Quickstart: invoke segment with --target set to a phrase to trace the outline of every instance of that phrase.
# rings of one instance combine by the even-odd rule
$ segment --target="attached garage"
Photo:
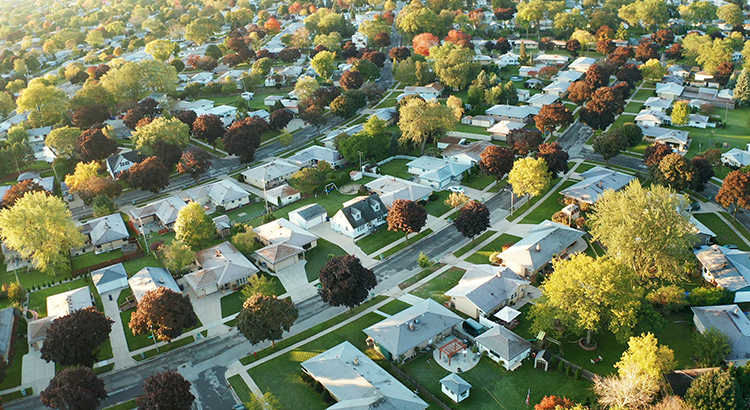
[[[122,263],[118,263],[92,272],[91,275],[93,282],[99,294],[122,289],[128,287],[128,275]]]

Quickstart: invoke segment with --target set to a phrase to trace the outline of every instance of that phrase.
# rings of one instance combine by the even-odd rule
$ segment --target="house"
[[[700,71],[696,73],[695,72],[694,79],[697,81],[701,82],[705,82],[713,79],[715,77],[714,76],[705,71]]]
[[[186,110],[192,110],[197,112],[200,111],[206,111],[214,107],[215,102],[213,100],[203,99],[192,101],[184,101],[186,100],[177,101],[174,106],[173,111]]]
[[[264,99],[264,105],[269,107],[273,107],[276,103],[281,101],[285,97],[282,95],[270,95],[265,98]]]
[[[288,215],[289,221],[305,229],[309,229],[326,221],[328,217],[327,212],[323,207],[316,203],[307,205],[290,212]]]
[[[486,111],[486,115],[492,115],[497,121],[506,120],[524,123],[528,123],[532,121],[534,116],[538,114],[540,109],[538,108],[526,105],[524,106],[518,106],[504,105],[500,104],[489,108]]]
[[[163,229],[172,229],[179,212],[186,204],[182,199],[176,196],[169,196],[169,197],[150,203],[142,207],[131,210],[130,214],[133,222],[137,222],[140,227],[150,223],[157,223]]]
[[[736,366],[744,366],[748,361],[750,357],[750,321],[745,313],[735,304],[729,305],[690,307],[694,315],[693,320],[699,333],[703,333],[712,328],[724,333],[728,338],[729,346],[731,346],[731,350],[726,359],[727,362]]]
[[[662,77],[660,81],[665,84],[670,83],[675,84],[681,86],[685,83],[685,79],[682,77],[677,76],[673,75],[666,75]]]
[[[15,330],[16,330],[15,323],[16,316],[14,307],[6,307],[0,311],[0,356],[7,363],[10,359],[10,355],[11,347],[13,343]]]
[[[733,302],[738,303],[750,301],[750,259],[747,253],[739,250],[731,249],[717,245],[711,245],[709,246],[703,246],[694,252],[700,264],[703,278],[715,286],[725,289],[734,293],[735,297]]]
[[[338,211],[330,220],[331,229],[335,231],[350,237],[355,238],[368,233],[386,223],[387,209],[377,194],[367,196],[362,196],[349,200],[343,204],[343,208]]]
[[[497,363],[501,363],[505,369],[511,371],[517,368],[521,365],[523,360],[529,356],[531,348],[531,344],[525,339],[517,335],[506,327],[498,325],[491,328],[474,339],[480,352],[487,352],[488,357]]]
[[[645,140],[657,143],[662,143],[670,145],[673,149],[675,151],[679,153],[684,154],[687,150],[691,141],[689,137],[689,133],[686,131],[656,127],[642,126],[641,127],[643,134]]]
[[[495,124],[496,121],[494,117],[486,115],[478,115],[474,116],[466,116],[461,119],[461,123],[464,124],[473,126],[482,127],[488,128]]]
[[[521,44],[525,44],[526,48],[529,49],[538,49],[538,42],[533,40],[523,39],[518,39],[514,41],[513,42],[513,47],[518,48],[520,49],[521,45]]]
[[[668,65],[667,70],[668,74],[674,76],[685,78],[689,77],[691,69],[678,64],[673,64],[669,66]]]
[[[224,242],[217,245],[196,252],[192,272],[184,276],[186,281],[197,297],[201,298],[219,291],[223,292],[229,289],[233,291],[246,283],[251,276],[255,275],[260,271],[246,257],[229,242]]]
[[[292,175],[301,169],[299,166],[290,163],[284,160],[276,159],[271,162],[246,170],[241,173],[245,182],[261,189],[274,187],[288,181]]]
[[[248,117],[256,117],[265,121],[268,122],[270,121],[270,117],[271,115],[267,110],[261,109],[262,110],[258,110],[247,113]]]
[[[476,141],[466,145],[452,144],[445,148],[442,153],[443,159],[455,162],[460,164],[473,166],[480,162],[482,152],[484,152],[487,147],[495,145],[487,141]]]
[[[546,67],[543,65],[539,65],[541,66],[521,66],[519,69],[519,76],[524,77],[535,77],[537,76],[540,69]]]
[[[529,230],[527,236],[498,255],[502,265],[508,267],[522,278],[530,278],[537,272],[542,269],[556,256],[563,259],[573,253],[582,251],[586,248],[586,244],[581,238],[585,232],[557,223],[546,220]]]
[[[265,246],[254,253],[256,261],[263,267],[276,272],[293,265],[303,259],[305,252],[317,246],[318,236],[313,234],[301,227],[283,218],[273,221],[252,229],[257,235],[257,239]]]
[[[377,109],[371,114],[386,122],[386,125],[393,125],[397,112],[396,108],[392,107],[387,107],[385,108]]]
[[[437,148],[441,150],[443,150],[452,144],[465,144],[467,139],[458,137],[447,136],[442,138],[437,142]]]
[[[472,386],[462,378],[455,373],[451,373],[439,381],[441,385],[441,391],[449,397],[456,403],[458,403],[468,397]]]
[[[516,89],[517,94],[519,103],[520,102],[527,102],[530,97],[530,90],[521,89]]]
[[[349,342],[346,341],[301,363],[303,371],[323,386],[338,403],[328,409],[370,409],[380,407],[384,409],[415,410],[424,410],[430,406],[417,396],[413,391],[402,384],[389,373]]]
[[[131,150],[124,150],[119,153],[111,156],[106,159],[107,170],[114,179],[117,179],[121,172],[128,170],[135,164],[140,162],[144,159],[137,151]]]
[[[673,83],[660,83],[656,85],[656,95],[661,98],[671,101],[673,101],[680,97],[684,90],[684,86]]]
[[[47,297],[46,301],[47,309],[47,316],[36,320],[29,321],[27,336],[30,346],[36,351],[40,350],[49,328],[54,320],[60,317],[68,315],[78,310],[86,308],[94,305],[90,290],[88,286],[79,288]]]
[[[225,238],[231,236],[231,229],[234,225],[234,224],[228,215],[221,215],[211,219],[216,227],[216,232],[221,238]]]
[[[704,224],[699,221],[694,215],[690,215],[690,222],[693,226],[693,232],[696,237],[694,242],[694,246],[705,246],[710,244],[712,240],[716,237],[716,233],[714,232]]]
[[[360,123],[346,128],[341,129],[337,129],[329,132],[323,140],[321,140],[324,146],[331,149],[335,149],[335,141],[336,137],[340,135],[345,134],[349,136],[356,134],[360,132],[364,129],[364,124]]]
[[[741,150],[737,148],[733,148],[722,155],[721,160],[722,164],[729,167],[736,168],[740,168],[750,164],[750,143],[746,145],[746,150]]]
[[[407,163],[408,171],[411,174],[416,175],[417,182],[423,185],[429,186],[436,190],[442,190],[453,184],[458,183],[462,180],[464,173],[472,167],[471,166],[431,157],[427,156],[422,156]]]
[[[439,98],[442,93],[444,89],[443,85],[439,83],[430,83],[424,86],[408,86],[404,87],[404,96],[416,94],[427,101]]]
[[[535,107],[541,109],[543,106],[552,104],[558,101],[559,99],[558,95],[546,94],[536,94],[531,96],[527,102],[530,106]]]
[[[310,167],[315,165],[321,161],[326,161],[334,168],[339,168],[344,164],[346,160],[337,150],[315,145],[302,150],[287,158],[286,161],[299,167]]]
[[[541,54],[534,57],[534,62],[538,64],[542,64],[547,66],[562,67],[567,63],[569,57],[555,54]]]
[[[160,287],[164,287],[179,294],[182,292],[172,276],[166,269],[154,267],[145,267],[128,279],[128,283],[137,302],[139,302],[145,294]]]
[[[572,83],[581,79],[584,75],[584,73],[578,71],[572,70],[565,70],[559,72],[553,79],[556,81],[564,81]]]
[[[230,105],[220,105],[204,111],[200,110],[196,111],[197,116],[206,115],[215,115],[219,117],[222,121],[225,127],[229,127],[234,121],[236,117],[238,108]]]
[[[427,201],[429,197],[433,193],[433,189],[427,186],[392,176],[383,176],[364,185],[370,192],[378,195],[380,199],[387,208],[390,208],[395,200],[402,199],[414,201]]]
[[[505,141],[509,133],[514,130],[523,128],[527,125],[522,122],[518,122],[510,120],[502,120],[490,128],[485,131],[489,132],[492,136],[494,141],[495,140]]]
[[[671,124],[671,118],[663,112],[659,111],[641,110],[634,120],[637,125],[644,127],[658,127],[662,125],[667,125]]]
[[[547,95],[559,97],[564,97],[568,92],[568,88],[573,83],[568,81],[562,80],[558,80],[543,88],[543,90]],[[529,104],[531,105],[531,100],[529,100]]]
[[[664,376],[673,394],[680,397],[684,397],[692,384],[693,381],[709,371],[719,369],[717,366],[712,368],[689,369],[675,370],[669,373]]]
[[[189,82],[192,83],[200,83],[204,85],[206,85],[211,82],[212,82],[214,77],[212,73],[208,72],[202,72],[194,75],[195,76],[190,77]]]
[[[588,70],[590,66],[596,63],[596,59],[582,56],[573,61],[568,67],[568,69],[584,73]]]
[[[97,290],[100,295],[109,292],[126,288],[128,287],[128,275],[122,263],[117,264],[102,268],[91,272],[91,279]]]
[[[580,203],[595,204],[598,199],[608,190],[619,191],[628,185],[636,177],[610,169],[598,166],[581,173],[583,180],[565,189],[560,192],[564,197],[573,199]]]
[[[463,319],[441,304],[431,299],[425,300],[375,324],[363,330],[374,343],[375,348],[388,360],[401,362],[415,356],[419,351],[436,342],[437,340],[452,334],[453,327],[463,322]]]
[[[707,116],[696,114],[690,114],[688,120],[688,126],[691,127],[704,129],[711,126],[715,127],[714,123],[709,122],[709,117]]]
[[[534,89],[539,89],[543,88],[544,84],[544,82],[543,81],[536,78],[530,78],[524,82],[524,87]]]
[[[498,60],[497,64],[502,67],[508,66],[511,65],[516,66],[520,64],[518,60],[520,56],[517,54],[510,52],[507,53],[502,55],[498,58]]]
[[[72,256],[76,256],[93,251],[98,254],[108,252],[120,248],[129,242],[130,234],[124,221],[120,213],[115,213],[102,217],[93,219],[85,223],[81,224],[80,228],[86,239],[85,244],[82,248],[71,250]]]
[[[251,194],[232,181],[226,179],[207,185],[203,185],[186,190],[185,194],[189,200],[200,203],[203,207],[208,206],[214,208],[221,206],[226,210],[234,209],[249,204],[251,200]]]
[[[658,97],[649,97],[644,104],[644,106],[647,110],[661,112],[665,112],[669,108],[670,108],[673,102],[672,100],[668,100]]]
[[[267,190],[265,193],[265,199],[270,203],[276,206],[281,207],[298,200],[301,198],[300,191],[286,184]]]
[[[474,265],[468,269],[457,285],[444,294],[451,297],[451,303],[458,310],[475,319],[492,315],[505,306],[514,304],[524,296],[526,287],[529,282],[519,276],[507,267],[500,267],[485,264],[481,265]]]
[[[280,69],[272,67],[269,74],[266,78],[263,84],[267,87],[273,87],[279,84],[283,86],[286,85],[300,77],[303,71],[303,67],[299,66],[286,66]]]

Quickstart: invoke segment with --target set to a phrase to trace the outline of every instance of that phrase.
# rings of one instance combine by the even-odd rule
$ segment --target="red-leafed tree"
[[[583,105],[583,103],[590,99],[593,92],[590,86],[587,82],[583,81],[576,81],[568,87],[568,97],[571,101],[577,105]]]
[[[702,157],[698,156],[692,159],[692,166],[694,173],[691,187],[694,191],[699,192],[704,190],[706,185],[715,174],[713,167],[709,161]]]
[[[559,410],[566,409],[571,407],[576,404],[568,399],[563,397],[549,396],[544,396],[540,403],[534,406],[534,410]]]
[[[287,63],[291,63],[297,60],[301,57],[301,51],[297,48],[293,47],[291,48],[285,48],[281,50],[281,51],[277,53],[277,58],[283,62]]]
[[[738,208],[750,209],[750,174],[744,173],[738,169],[728,174],[714,199],[720,204],[727,208],[732,207],[733,215],[734,219]]]
[[[550,81],[554,76],[558,74],[559,70],[558,68],[552,66],[548,66],[540,69],[538,73],[538,78],[539,78],[546,81]]]
[[[141,162],[133,165],[131,168],[121,174],[120,179],[126,178],[130,187],[135,188],[139,188],[145,191],[150,191],[155,193],[166,187],[169,183],[169,171],[158,157],[154,156],[148,158]]]
[[[28,192],[46,192],[42,186],[30,179],[19,182],[14,185],[9,189],[8,189],[0,200],[3,208],[10,208]]]
[[[182,153],[180,161],[177,165],[177,169],[179,173],[184,173],[193,176],[197,183],[200,174],[204,173],[210,169],[212,165],[209,154],[205,150],[194,147],[191,148]]]
[[[549,171],[555,176],[560,173],[567,173],[569,170],[568,164],[569,156],[567,152],[563,150],[562,146],[557,142],[553,142],[551,143],[544,143],[539,146],[539,150],[536,155],[539,158],[544,159],[547,164]]]
[[[93,104],[95,105],[84,106],[77,109],[76,110],[73,116],[73,122],[76,127],[83,129],[88,128],[96,124],[102,123],[111,117],[111,113],[109,107],[103,104]]]
[[[280,32],[281,28],[281,26],[279,22],[273,17],[271,17],[265,22],[264,27],[269,32],[274,35]]]
[[[350,70],[343,73],[340,79],[340,83],[341,87],[345,90],[351,90],[360,88],[364,82],[362,75],[359,71],[354,71]]]
[[[374,42],[377,47],[388,47],[391,43],[391,39],[389,34],[387,33],[378,33],[375,37]]]
[[[545,105],[541,108],[539,113],[535,117],[535,123],[538,129],[544,132],[552,132],[557,128],[569,125],[574,121],[573,115],[568,108],[561,103],[556,103]]]
[[[109,333],[114,322],[93,307],[89,307],[77,310],[65,316],[59,317],[52,322],[47,331],[41,350],[41,358],[48,362],[52,361],[61,366],[81,365],[91,368],[95,362],[101,346],[109,337]]]
[[[318,292],[324,301],[332,306],[345,306],[351,308],[357,306],[366,300],[369,295],[369,291],[374,288],[377,283],[377,279],[372,270],[367,268],[363,267],[359,259],[352,255],[345,255],[331,258],[321,270],[319,277],[321,286]]]
[[[411,51],[406,47],[393,47],[392,49],[391,47],[389,54],[392,59],[399,62],[404,60],[411,56]]]
[[[507,38],[504,37],[500,37],[496,42],[495,46],[495,50],[500,54],[504,54],[508,53],[511,49],[512,48]]]
[[[268,124],[263,120],[256,117],[248,117],[243,120],[235,121],[225,134],[223,140],[226,150],[229,154],[236,155],[240,158],[243,163],[251,162],[254,157],[255,150],[260,146],[262,134],[269,130]]]
[[[414,52],[421,55],[425,56],[429,56],[429,49],[433,46],[438,45],[440,42],[439,38],[433,34],[427,32],[419,34],[413,38],[412,43]]]
[[[476,200],[472,200],[464,204],[464,206],[459,210],[459,214],[453,222],[453,224],[460,233],[467,238],[471,239],[473,244],[474,238],[490,227],[490,212],[486,205]]]
[[[117,148],[117,143],[113,140],[104,135],[101,129],[93,128],[82,132],[81,134],[77,139],[77,153],[79,158],[84,162],[103,160],[113,154]]]
[[[676,44],[672,44],[665,52],[665,55],[667,59],[674,60],[681,60],[683,57],[683,49],[681,44],[677,43],[674,43]]]
[[[92,369],[84,367],[75,367],[73,368],[66,368],[57,373],[51,381],[46,389],[40,393],[40,400],[47,407],[58,409],[96,410],[102,402],[108,398],[104,382],[98,378],[96,374]]]
[[[664,157],[672,153],[672,150],[670,146],[666,144],[653,144],[646,148],[643,157],[644,163],[648,166],[658,165]]]
[[[642,41],[637,47],[635,53],[635,57],[638,61],[645,62],[652,59],[659,59],[659,47],[657,44],[650,41]]]
[[[651,35],[651,39],[662,47],[666,47],[674,43],[675,38],[674,34],[671,30],[665,29],[660,29]]]
[[[226,131],[222,119],[216,115],[212,114],[204,114],[197,118],[193,123],[193,133],[197,139],[204,141],[213,146],[215,146],[216,140],[223,138]]]
[[[643,79],[642,73],[635,64],[625,64],[617,71],[616,76],[617,80],[626,82],[630,86],[632,87]]]
[[[408,233],[417,233],[425,226],[427,215],[425,208],[414,201],[402,199],[396,199],[392,204],[387,216],[388,230],[395,231],[401,231],[405,233],[406,242],[408,243]]]
[[[178,373],[170,370],[164,372],[156,373],[147,377],[144,381],[143,388],[143,394],[137,399],[137,405],[139,409],[148,410],[191,410],[195,397],[191,392],[191,383]]]
[[[376,50],[367,50],[362,54],[362,59],[371,61],[373,63],[379,68],[383,68],[386,58],[385,54]]]
[[[188,125],[191,131],[193,131],[194,123],[197,118],[197,114],[192,110],[179,110],[175,112],[174,111],[173,116],[182,122]]]
[[[500,21],[507,21],[513,18],[514,15],[516,11],[514,8],[504,8],[500,7],[502,8],[497,8],[493,11],[493,15],[494,13],[496,19]]]
[[[725,87],[733,73],[735,68],[733,63],[729,61],[726,61],[719,64],[714,75],[714,79],[723,87]]]
[[[515,155],[520,156],[526,156],[530,152],[536,151],[544,139],[541,132],[537,130],[522,128],[511,131],[506,137],[506,144],[513,149]]]
[[[464,47],[469,48],[473,48],[473,45],[471,41],[471,35],[465,33],[459,30],[450,30],[448,34],[443,41],[448,42],[454,43],[455,45]]]
[[[595,90],[608,85],[609,81],[610,74],[601,65],[597,64],[592,64],[588,69],[585,74],[585,82],[589,85],[591,89]]]
[[[512,148],[502,147],[495,145],[491,145],[486,147],[480,155],[480,160],[478,164],[482,172],[487,175],[495,177],[498,184],[502,177],[509,173],[512,168],[515,156]]]
[[[611,39],[603,39],[605,40],[601,40],[597,41],[596,46],[596,51],[602,54],[609,55],[607,54],[613,53],[617,46]]]
[[[139,302],[136,311],[132,315],[128,326],[134,335],[153,333],[158,340],[165,341],[170,341],[180,336],[184,330],[198,325],[198,320],[193,310],[192,304],[188,296],[182,294],[162,286],[156,289],[146,292]]]
[[[272,130],[281,130],[285,128],[292,120],[294,118],[294,114],[288,109],[284,108],[282,109],[278,109],[272,112],[269,118],[269,125]]]
[[[182,149],[178,145],[161,140],[155,142],[152,148],[155,155],[170,172],[173,169],[179,161],[182,155]]]
[[[290,301],[279,299],[275,296],[268,296],[257,292],[245,301],[242,309],[237,317],[237,328],[248,340],[252,344],[256,344],[268,340],[272,340],[272,347],[275,348],[275,340],[281,339],[284,331],[289,331],[291,327],[297,319],[299,315],[297,308]]]
[[[578,39],[571,39],[566,42],[565,48],[573,57],[577,57],[581,48],[581,45]]]

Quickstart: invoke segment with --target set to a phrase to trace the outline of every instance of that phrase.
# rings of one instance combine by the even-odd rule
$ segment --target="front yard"
[[[750,251],[750,247],[735,233],[735,231],[716,215],[709,213],[699,213],[694,214],[695,218],[708,227],[716,234],[715,243],[722,245],[733,244],[743,251]]]
[[[411,292],[414,295],[424,299],[431,298],[441,303],[447,302],[450,298],[444,295],[445,292],[456,286],[466,271],[459,268],[453,267]]]
[[[238,290],[233,293],[222,297],[220,300],[222,318],[241,312],[245,299],[245,298],[241,290]],[[287,292],[278,277],[275,277],[263,272],[258,273],[270,279],[273,287],[273,294],[276,296],[280,296]]]
[[[552,215],[561,210],[564,206],[559,203],[564,198],[557,193],[554,193],[540,204],[530,213],[520,221],[520,223],[527,224],[538,224],[546,220],[552,220]],[[558,188],[558,192],[568,188],[576,184],[578,181],[567,180]]]
[[[502,246],[507,243],[514,243],[520,240],[522,238],[509,234],[503,234],[464,260],[468,262],[476,264],[485,264],[489,263],[489,257],[493,252],[502,251]]]
[[[328,261],[329,255],[338,256],[347,255],[347,252],[337,245],[321,238],[317,242],[317,246],[309,251],[306,252],[306,261],[305,268],[307,275],[308,281],[312,282],[318,279],[320,271]]]

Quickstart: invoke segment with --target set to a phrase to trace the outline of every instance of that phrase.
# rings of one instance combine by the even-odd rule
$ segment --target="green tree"
[[[685,401],[690,405],[697,410],[734,410],[738,408],[741,400],[738,383],[732,372],[722,369],[714,369],[703,374],[692,382],[685,396]]]
[[[528,157],[519,159],[514,162],[513,167],[508,175],[508,182],[513,188],[513,193],[520,196],[527,195],[534,197],[543,193],[549,186],[551,179],[551,174],[546,163],[543,158],[536,158]]]
[[[168,40],[164,39],[158,39],[150,42],[146,45],[145,49],[146,53],[152,55],[154,59],[158,60],[163,62],[168,60],[172,54],[174,49],[174,43]]]
[[[651,59],[639,67],[642,72],[644,78],[652,81],[656,81],[662,78],[666,74],[667,70],[665,67],[663,67],[660,61],[656,59]]]
[[[274,289],[274,282],[266,275],[257,274],[252,276],[248,279],[247,284],[243,287],[241,291],[244,298],[248,299],[257,294],[268,296],[278,296],[276,291]]]
[[[139,127],[132,133],[131,138],[135,148],[145,155],[153,155],[155,144],[160,141],[178,146],[183,150],[189,143],[189,126],[178,119],[174,118],[168,119],[164,117],[160,117],[155,119],[147,125]]]
[[[447,42],[442,45],[434,46],[430,49],[429,60],[433,62],[433,67],[436,74],[442,83],[455,89],[464,89],[471,83],[471,79],[475,78],[480,68],[478,63],[474,61],[474,50],[453,44],[455,43]]]
[[[653,334],[649,332],[636,337],[631,337],[628,342],[628,349],[623,353],[619,362],[614,365],[621,377],[630,372],[635,372],[660,381],[663,375],[675,369],[676,363],[673,350],[667,346],[658,344],[658,340]]]
[[[398,13],[395,23],[398,30],[402,33],[409,37],[413,37],[418,34],[425,32],[429,32],[439,36],[445,32],[445,25],[433,10],[424,6],[421,1],[412,1]]]
[[[737,79],[737,81],[734,90],[734,98],[736,102],[740,105],[744,106],[750,104],[750,71],[746,66],[741,72]]]
[[[721,39],[716,39],[712,42],[708,42],[701,45],[698,50],[698,54],[695,61],[702,66],[704,70],[713,75],[717,73],[717,68],[723,63],[731,60],[733,50]]]
[[[216,226],[212,219],[206,214],[200,203],[192,202],[181,208],[178,214],[174,225],[175,235],[176,239],[182,241],[193,249],[199,249],[213,239],[216,232]]]
[[[323,189],[326,181],[326,172],[320,172],[320,165],[316,168],[304,168],[298,171],[291,176],[289,182],[292,186],[298,189],[304,195],[308,195],[312,193]]]
[[[688,188],[691,184],[695,177],[695,171],[690,160],[686,159],[678,153],[673,153],[664,157],[656,168],[656,181],[677,191],[682,191]]]
[[[380,160],[387,155],[391,144],[391,137],[385,130],[385,121],[373,115],[369,117],[362,131],[343,140],[339,144],[338,151],[351,163],[358,163],[360,158],[359,153],[361,152],[364,159]]]
[[[717,9],[716,14],[718,18],[724,20],[728,24],[733,26],[738,24],[742,24],[744,20],[743,13],[739,6],[733,3],[729,3],[722,6]]]
[[[68,101],[64,92],[53,85],[45,85],[42,81],[35,79],[30,82],[27,88],[21,91],[16,103],[19,111],[30,111],[28,120],[33,125],[38,127],[52,125],[62,121],[68,108]]]
[[[200,45],[204,43],[220,28],[218,21],[210,18],[200,18],[193,21],[185,27],[185,39],[196,43]]]
[[[335,70],[336,66],[334,62],[335,56],[334,52],[326,51],[321,51],[313,57],[311,61],[311,65],[319,76],[320,76],[327,80],[330,80],[334,70]]]
[[[701,333],[697,331],[693,337],[693,341],[694,353],[697,365],[701,367],[716,367],[725,365],[727,357],[733,348],[729,343],[729,338],[725,333],[713,327]]]
[[[671,116],[671,123],[678,126],[685,125],[688,123],[691,110],[688,104],[682,101],[678,101],[674,103]]]
[[[595,240],[599,241],[609,250],[608,254],[617,259],[645,279],[655,278],[672,279],[683,277],[689,272],[693,244],[695,240],[694,228],[690,221],[688,202],[683,196],[677,195],[671,189],[657,185],[652,186],[647,189],[642,187],[639,181],[633,181],[624,189],[618,192],[606,191],[595,204],[593,212],[589,215],[587,223]],[[642,241],[638,238],[650,238]]]
[[[275,340],[281,339],[284,331],[289,331],[299,315],[296,307],[289,301],[279,299],[274,296],[268,296],[260,294],[255,294],[245,301],[243,308],[237,317],[237,328],[248,340],[252,344],[256,344],[266,340],[271,340],[273,349],[275,347]]]
[[[118,67],[110,69],[100,80],[101,84],[114,98],[118,102],[141,99],[153,92],[171,93],[176,90],[177,74],[175,67],[156,60],[144,60],[139,62],[128,62]]]
[[[117,207],[113,199],[108,196],[104,195],[99,195],[94,198],[92,205],[93,210],[93,214],[95,218],[106,216],[115,213],[117,209]]]
[[[313,96],[314,93],[320,88],[320,84],[318,82],[315,78],[309,76],[303,75],[298,79],[294,89],[295,96],[301,101],[303,101]]]
[[[399,109],[400,116],[398,124],[402,134],[401,141],[408,142],[420,145],[420,153],[424,154],[425,146],[429,138],[436,142],[449,130],[453,129],[455,125],[455,118],[452,110],[448,107],[436,101],[432,102],[426,102],[420,99],[411,99]]]
[[[195,259],[195,253],[190,247],[180,240],[174,239],[169,245],[165,245],[160,248],[165,266],[170,272],[179,273],[186,267],[193,263]]]
[[[6,92],[0,92],[0,119],[5,119],[9,114],[15,110],[16,105],[11,94]]]
[[[45,145],[51,149],[58,157],[70,158],[74,156],[78,147],[77,142],[78,137],[81,135],[81,130],[73,127],[66,126],[61,128],[57,128],[51,131],[45,140]]]

